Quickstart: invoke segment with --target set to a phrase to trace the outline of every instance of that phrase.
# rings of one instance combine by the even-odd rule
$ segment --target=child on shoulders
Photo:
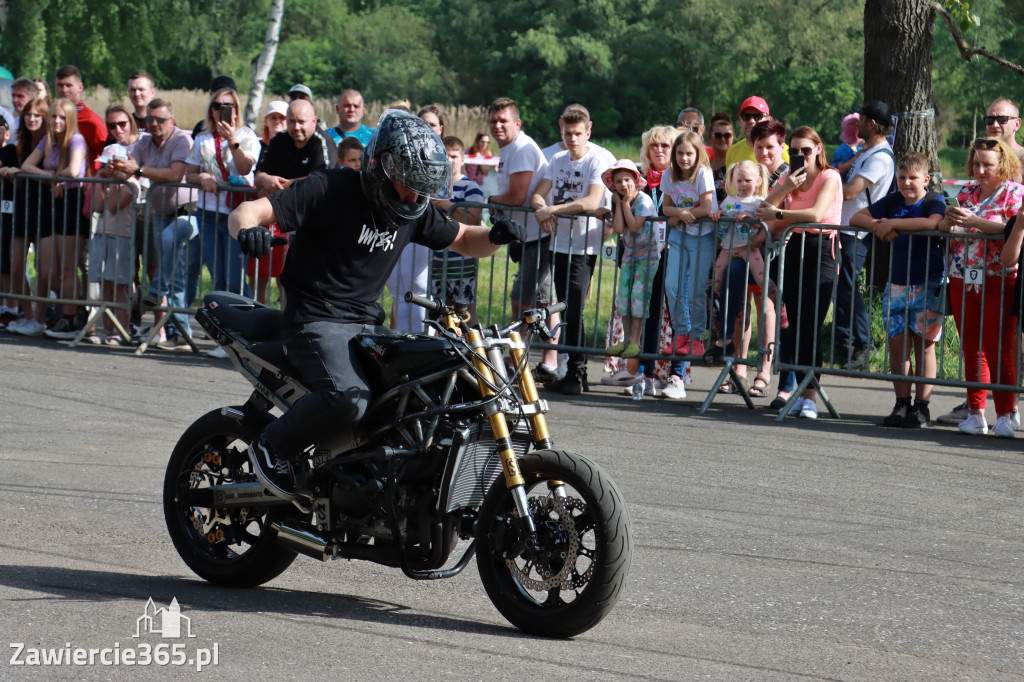
[[[911,151],[897,162],[898,190],[850,216],[850,225],[871,230],[881,240],[891,242],[891,268],[882,303],[889,346],[890,369],[893,374],[931,378],[937,377],[935,343],[941,339],[944,321],[944,301],[941,296],[944,277],[944,252],[942,238],[915,236],[913,231],[936,230],[945,213],[946,205],[942,194],[926,190],[930,179],[927,156]],[[882,421],[882,425],[919,428],[930,424],[929,403],[933,385],[919,381],[915,385],[916,397],[911,405],[911,382],[894,380],[896,403],[891,414]],[[913,345],[913,356],[908,353],[907,340]]]

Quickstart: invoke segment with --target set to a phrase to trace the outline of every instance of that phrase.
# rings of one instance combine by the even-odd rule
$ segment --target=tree
[[[270,13],[264,40],[264,47],[254,64],[252,81],[250,87],[244,119],[248,126],[255,128],[262,102],[263,94],[268,76],[273,66],[274,60],[279,42],[280,31],[284,10],[285,0],[271,0]]]

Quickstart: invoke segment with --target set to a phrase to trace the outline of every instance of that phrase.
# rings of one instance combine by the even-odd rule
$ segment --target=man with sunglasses
[[[835,308],[835,342],[834,359],[847,370],[866,369],[871,348],[870,317],[856,283],[870,250],[870,233],[866,231],[852,232],[840,231],[841,254]],[[860,137],[865,140],[864,146],[854,159],[843,187],[842,225],[848,225],[851,216],[888,194],[895,175],[895,161],[892,149],[886,137],[892,124],[891,110],[886,103],[874,100],[861,110],[858,124]]]
[[[1016,134],[1022,125],[1018,106],[1004,97],[993,101],[988,108],[984,120],[987,136],[991,138],[1002,139],[1018,157],[1018,159],[1024,160],[1024,146],[1019,145],[1016,140]],[[1017,182],[1021,182],[1021,173],[1013,179]]]
[[[150,292],[160,300],[166,296],[166,303],[175,308],[188,308],[185,296],[186,245],[199,234],[194,214],[198,195],[194,188],[154,186],[148,190],[147,200],[152,218],[151,239],[156,248],[159,263],[147,264],[147,271],[153,266],[159,266],[159,273],[152,283]],[[153,183],[182,183],[184,178],[186,163],[192,148],[192,141],[189,133],[177,127],[171,102],[155,97],[146,106],[145,124],[150,135],[141,137],[131,150],[130,159],[118,161],[115,169]],[[191,334],[190,320],[188,314],[175,314],[176,330]],[[159,343],[174,345],[173,328],[168,341]],[[198,254],[199,247],[197,243],[190,247]],[[157,322],[163,314],[155,315]]]
[[[740,161],[747,160],[756,162],[754,151],[753,142],[750,138],[751,131],[756,124],[762,121],[772,120],[767,102],[759,96],[752,96],[744,100],[740,107],[739,118],[744,138],[734,143],[729,149],[726,155],[726,164],[727,168]],[[790,161],[788,147],[783,144],[783,158],[786,163]]]

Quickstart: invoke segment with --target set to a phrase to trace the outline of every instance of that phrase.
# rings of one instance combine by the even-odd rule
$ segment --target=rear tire
[[[270,523],[285,518],[302,518],[294,507],[277,506],[224,510],[189,505],[181,499],[181,493],[191,488],[201,488],[212,485],[256,480],[248,460],[247,445],[259,435],[263,425],[254,420],[235,418],[242,408],[230,408],[235,414],[225,414],[219,409],[208,413],[192,424],[180,438],[171,455],[165,476],[163,496],[165,519],[172,542],[182,559],[198,575],[208,581],[221,586],[244,588],[260,585],[280,575],[296,558],[296,552],[278,546]]]
[[[503,476],[494,483],[481,508],[477,533],[477,563],[483,585],[494,606],[516,627],[531,634],[553,637],[571,637],[591,628],[604,618],[618,600],[630,568],[632,546],[628,513],[615,485],[593,462],[573,452],[545,450],[529,453],[519,458],[519,466],[525,482],[530,512],[538,531],[538,548],[527,549],[508,559],[503,554],[522,540],[514,503]],[[565,495],[552,494],[548,481],[562,481]]]

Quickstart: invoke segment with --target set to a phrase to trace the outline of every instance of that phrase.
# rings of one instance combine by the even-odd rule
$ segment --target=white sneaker
[[[607,386],[621,386],[632,387],[639,378],[639,374],[632,374],[627,370],[623,369],[611,375],[601,376],[600,383]]]
[[[997,417],[997,420],[992,432],[995,437],[1004,438],[1015,438],[1015,431],[1013,421],[1011,416],[1004,415]]]
[[[818,419],[818,414],[815,401],[808,399],[803,399],[803,405],[800,410],[799,415],[800,418],[813,419]]]
[[[970,416],[970,409],[965,401],[955,407],[949,412],[938,417],[936,421],[943,424],[947,424],[958,425]]]
[[[1011,424],[1012,422],[1015,431],[1020,429],[1021,422],[1019,409],[1015,407],[1013,411],[1010,416]]]
[[[228,357],[227,353],[222,346],[218,346],[210,351],[206,353],[207,357],[218,359],[223,359]]]
[[[983,415],[972,414],[959,424],[959,432],[970,435],[980,435],[988,433],[988,425],[986,420]]]
[[[33,318],[25,320],[22,324],[16,324],[8,327],[8,331],[19,335],[36,337],[43,336],[45,329],[45,325]]]
[[[674,400],[681,400],[686,398],[686,393],[685,386],[682,379],[676,375],[670,375],[667,386],[662,391],[662,397]]]
[[[799,417],[801,412],[803,408],[803,404],[807,399],[801,397],[796,400],[793,405],[788,412],[788,416],[795,417]]]

